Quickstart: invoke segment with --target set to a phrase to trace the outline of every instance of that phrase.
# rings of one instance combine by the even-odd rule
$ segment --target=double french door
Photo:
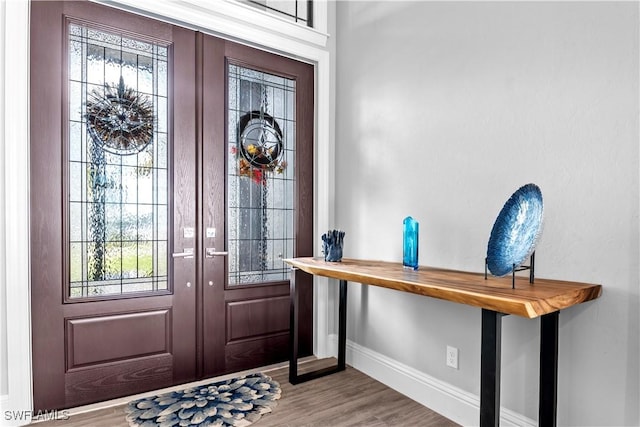
[[[32,2],[31,39],[31,242],[34,402],[36,410],[71,407],[286,360],[288,347],[289,286],[284,257],[312,255],[313,182],[313,66],[168,24],[88,2]],[[300,308],[302,329],[301,354],[312,353],[312,287],[306,285]]]

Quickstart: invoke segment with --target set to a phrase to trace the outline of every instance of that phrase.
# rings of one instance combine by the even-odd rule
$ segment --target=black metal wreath
[[[262,169],[272,170],[278,165],[278,161],[283,152],[282,132],[279,125],[273,117],[268,114],[261,111],[252,111],[243,115],[239,121],[239,132],[240,138],[239,149],[241,154],[251,166]]]
[[[154,123],[153,106],[148,96],[140,94],[132,88],[125,86],[122,76],[118,85],[104,85],[104,93],[98,89],[94,89],[89,96],[86,105],[86,119],[89,132],[96,143],[102,146],[104,150],[116,154],[124,155],[135,154],[141,151],[152,141]]]

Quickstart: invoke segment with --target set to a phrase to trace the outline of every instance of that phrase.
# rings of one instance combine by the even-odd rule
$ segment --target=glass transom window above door
[[[168,164],[167,95],[168,91],[167,74],[168,49],[166,45],[136,39],[68,22],[68,121],[67,167],[68,197],[67,207],[68,235],[67,257],[68,263],[68,299],[91,298],[143,292],[167,291],[168,239]]]
[[[227,242],[229,255],[228,274],[228,286],[247,285],[268,282],[280,282],[288,280],[289,271],[283,262],[284,258],[293,256],[295,239],[294,231],[295,203],[294,193],[295,177],[295,96],[296,84],[294,80],[232,64],[228,64],[228,117]]]

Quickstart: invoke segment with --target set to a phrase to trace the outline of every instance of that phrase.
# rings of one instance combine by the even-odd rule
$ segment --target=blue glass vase
[[[414,270],[418,270],[418,254],[419,232],[419,223],[410,216],[409,216],[403,220],[403,266],[406,268],[410,268]]]

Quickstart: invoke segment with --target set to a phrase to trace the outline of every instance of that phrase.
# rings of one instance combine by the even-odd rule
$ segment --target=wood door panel
[[[171,339],[171,308],[147,312],[139,312],[90,317],[86,318],[66,319],[67,365],[67,371],[91,365],[98,365],[118,360],[138,358],[151,355],[172,352]]]
[[[226,306],[227,344],[233,343],[235,341],[280,333],[287,333],[289,329],[289,308],[290,300],[289,295],[279,297],[263,298],[231,302],[227,302]]]
[[[261,366],[282,362],[288,359],[289,332],[282,334],[273,335],[260,338],[231,343],[225,346],[225,356],[226,370],[229,372],[235,372]]]
[[[79,369],[69,372],[65,375],[64,388],[65,407],[72,407],[139,393],[155,389],[167,387],[175,383],[173,379],[173,370],[174,358],[170,353],[144,357],[137,359],[106,363],[98,369]]]
[[[205,375],[221,373],[207,370],[207,359],[218,359],[220,347],[225,352],[223,372],[243,370],[286,360],[289,346],[289,281],[228,285],[227,281],[229,270],[228,259],[223,271],[219,263],[205,261],[204,282],[210,281],[217,285],[205,290],[204,309],[205,315],[203,328],[207,337],[220,326],[226,327],[226,340],[215,349],[211,342],[204,341]],[[223,43],[225,65],[235,65],[295,80],[295,113],[294,138],[295,144],[294,175],[294,205],[293,234],[295,241],[293,250],[295,254],[313,254],[313,216],[314,88],[314,66],[270,53],[227,41]],[[221,168],[211,167],[219,173],[230,167],[221,163],[229,156],[230,134],[229,127],[238,125],[229,116],[229,111],[225,108],[225,119],[222,123],[216,122],[217,127],[226,126],[224,139],[214,132],[215,125],[208,121],[217,104],[215,100],[225,98],[229,76],[224,80],[220,75],[207,67],[215,65],[217,71],[221,64],[207,59],[208,53],[220,50],[220,40],[204,35],[203,40],[204,59],[203,64],[203,165],[221,165]],[[313,354],[313,286],[311,277],[305,277],[300,288],[300,356]],[[214,187],[215,179],[208,179],[207,167],[203,166],[204,174],[204,195],[213,195],[203,198],[203,208],[206,216],[216,212],[216,218],[224,218],[225,204],[230,202],[224,198],[225,190]],[[208,309],[211,302],[208,297],[223,290],[224,308],[222,312]],[[228,233],[219,233],[214,245],[219,249],[223,237],[228,237]],[[219,286],[221,273],[226,284],[223,289]],[[220,80],[224,83],[225,93],[220,93]],[[229,218],[225,218],[225,230],[229,230]],[[224,75],[229,73],[225,66]],[[256,256],[248,253],[243,256]]]
[[[69,20],[112,33],[168,46],[168,108],[169,112],[168,135],[170,143],[169,170],[169,228],[170,250],[195,247],[194,239],[183,239],[182,228],[195,226],[195,120],[195,32],[165,23],[86,1],[49,1],[31,3],[31,78],[30,82],[31,106],[31,224],[33,383],[35,410],[60,409],[164,387],[195,379],[195,286],[187,287],[187,283],[195,283],[195,267],[192,259],[167,260],[169,289],[153,295],[117,295],[104,298],[68,299],[68,284],[70,279],[69,250],[68,166],[69,108],[66,24]],[[133,320],[136,312],[142,312],[139,325]]]

